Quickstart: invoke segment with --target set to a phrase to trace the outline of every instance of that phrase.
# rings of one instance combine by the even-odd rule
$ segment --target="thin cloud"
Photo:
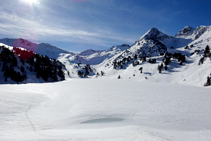
[[[37,38],[42,38],[50,40],[52,39],[54,40],[70,42],[76,42],[80,43],[81,42],[86,43],[84,42],[95,44],[99,44],[105,46],[109,44],[109,41],[106,40],[111,40],[112,43],[115,40],[124,42],[125,40],[130,41],[132,41],[132,39],[125,39],[125,37],[122,37],[118,35],[116,35],[116,33],[109,32],[102,30],[97,30],[97,28],[92,32],[91,32],[87,29],[88,30],[72,29],[68,29],[70,28],[60,24],[57,24],[57,25],[45,22],[34,21],[20,16],[1,11],[0,20],[6,22],[0,23],[0,30],[1,34],[5,34],[9,36],[10,37],[15,37],[19,38],[20,37],[35,40],[37,40]]]
[[[23,12],[16,13],[17,9],[6,11],[4,9],[0,10],[0,20],[5,22],[0,23],[0,30],[1,34],[8,35],[8,37],[25,38],[35,40],[40,39],[48,41],[63,41],[68,42],[93,44],[101,46],[105,46],[109,47],[111,44],[124,43],[132,43],[140,37],[136,35],[129,36],[124,30],[120,31],[114,27],[119,26],[119,22],[125,17],[120,17],[115,11],[121,9],[126,12],[132,13],[135,17],[138,7],[131,11],[123,5],[120,7],[115,9],[113,8],[117,5],[112,0],[101,3],[98,1],[92,0],[90,1],[86,1],[83,3],[91,3],[97,5],[98,8],[87,7],[84,9],[79,9],[85,7],[81,6],[78,10],[74,5],[72,7],[69,3],[65,4],[63,0],[59,3],[54,2],[48,3],[52,5],[47,6],[47,1],[40,6],[30,11],[31,13],[22,14]],[[121,22],[122,29],[127,26],[130,26],[132,29],[135,25],[130,22],[124,21],[126,22]],[[63,15],[63,12],[59,10],[55,10],[49,7],[58,7],[64,11],[68,11],[69,15]],[[100,5],[105,8],[108,13],[105,13],[105,11],[99,11]],[[109,12],[108,8],[109,9],[114,9],[113,11]],[[144,13],[148,13],[148,11],[144,9]],[[83,20],[84,17],[87,18],[87,15],[89,19]],[[143,8],[140,13],[143,12]],[[80,3],[77,5],[81,5]],[[93,19],[90,21],[88,20]]]

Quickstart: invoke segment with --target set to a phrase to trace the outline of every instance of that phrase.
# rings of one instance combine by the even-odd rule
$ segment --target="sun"
[[[33,3],[35,4],[39,2],[36,0],[24,0],[22,1],[26,2],[30,4],[34,4]]]

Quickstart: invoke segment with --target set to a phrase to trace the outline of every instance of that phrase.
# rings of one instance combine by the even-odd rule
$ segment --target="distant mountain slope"
[[[202,86],[206,83],[208,75],[210,77],[211,70],[210,66],[211,62],[211,54],[204,58],[204,51],[206,46],[211,46],[211,31],[209,26],[207,27],[201,26],[195,29],[190,27],[186,27],[179,32],[175,37],[169,36],[154,28],[151,29],[139,39],[128,49],[120,53],[114,57],[109,60],[113,61],[105,60],[102,65],[97,66],[97,72],[104,71],[105,73],[105,77],[111,78],[147,80],[152,80],[158,82],[169,82],[196,85]],[[199,36],[196,38],[197,34]]]
[[[160,54],[162,54],[168,51],[171,52],[175,52],[176,50],[174,49],[178,49],[177,51],[182,51],[184,54],[185,52],[189,53],[193,52],[195,48],[192,47],[197,46],[197,49],[203,49],[205,48],[205,44],[209,45],[211,40],[211,26],[202,26],[198,27],[195,29],[189,26],[187,26],[178,33],[173,37],[161,32],[157,28],[153,28],[151,29],[133,44],[129,49],[124,51],[121,55],[126,56],[134,56],[135,54],[142,57],[146,56],[151,57],[156,56]],[[185,49],[186,46],[189,46],[189,48],[194,48],[192,49],[187,50],[188,47]],[[199,45],[203,45],[203,47],[201,46]]]
[[[0,39],[0,43],[3,43],[9,46],[16,47],[21,47],[34,52],[38,54],[46,56],[44,55],[46,55],[50,58],[54,58],[54,59],[58,58],[60,53],[64,53],[74,55],[74,53],[70,52],[65,50],[49,44],[47,43],[38,43],[40,44],[30,42],[30,41],[23,39],[19,38],[21,39],[12,39],[7,38],[3,39]]]
[[[191,26],[187,26],[183,28],[180,32],[175,35],[175,38],[182,38],[195,40],[199,38],[201,36],[206,32],[210,30],[211,26],[200,26],[196,28],[190,27]]]
[[[10,47],[6,46],[1,43],[0,44],[0,84],[13,84],[18,83],[16,84],[23,83],[35,83],[52,82],[56,82],[65,80],[68,76],[67,75],[67,71],[64,65],[59,61],[55,59],[51,59],[47,56],[43,56],[38,54],[36,54],[32,51],[27,50],[19,47]]]
[[[204,43],[208,43],[211,38],[211,26],[200,26],[196,28],[190,27],[191,26],[187,26],[185,27],[178,33],[174,36],[175,40],[175,47],[179,48],[187,46],[189,46],[189,47],[197,44],[199,45],[196,46],[201,46],[198,44],[202,44]]]
[[[90,77],[90,75],[92,76],[97,73],[97,69],[102,65],[105,63],[108,64],[108,62],[112,62],[113,58],[117,57],[120,54],[124,51],[130,48],[130,46],[126,44],[122,44],[124,45],[117,45],[110,48],[106,50],[99,51],[91,50],[87,50],[73,56],[66,54],[61,54],[61,55],[58,59],[65,64],[67,69],[69,70],[71,78],[72,77],[79,77],[78,74],[80,72],[85,73],[86,72],[85,68],[87,68],[87,65],[91,65],[91,70],[88,71]]]
[[[129,49],[130,47],[129,45],[125,44],[121,45],[117,45],[110,48],[106,50],[99,51],[89,50],[84,51],[77,55],[78,59],[79,61],[80,59],[80,63],[85,64],[96,65],[102,63],[105,59],[109,59],[120,53],[125,50]]]
[[[156,28],[152,28],[142,36],[131,46],[125,44],[114,46],[106,50],[95,50],[89,49],[79,53],[73,53],[56,47],[49,44],[42,43],[40,44],[36,44],[23,39],[2,39],[0,42],[15,47],[20,47],[31,50],[42,55],[57,59],[63,63],[68,71],[68,75],[72,78],[84,77],[93,78],[97,78],[101,77],[108,78],[121,78],[128,79],[135,78],[141,80],[147,80],[152,79],[157,82],[165,82],[182,83],[201,86],[206,82],[207,76],[209,76],[211,71],[210,66],[211,62],[210,58],[211,54],[205,55],[205,47],[211,46],[211,26],[200,26],[196,28],[186,26],[174,36],[170,36],[160,31]]]
[[[46,55],[50,58],[58,59],[60,56],[64,56],[68,58],[68,62],[69,61],[72,63],[78,63],[94,65],[101,63],[107,58],[112,57],[117,54],[124,50],[128,49],[130,46],[126,44],[114,46],[106,50],[98,51],[97,51],[90,49],[82,52],[78,54],[77,53],[73,53],[49,44],[47,43],[41,43],[37,44],[24,39],[12,39],[7,38],[3,39],[0,39],[0,43],[6,44],[6,45],[14,47],[21,47],[28,50],[32,51],[36,53],[44,56]]]

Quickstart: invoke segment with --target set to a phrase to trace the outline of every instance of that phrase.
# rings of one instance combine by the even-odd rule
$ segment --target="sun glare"
[[[36,0],[24,0],[22,1],[26,2],[30,4],[34,4],[33,3],[35,4],[39,2]]]

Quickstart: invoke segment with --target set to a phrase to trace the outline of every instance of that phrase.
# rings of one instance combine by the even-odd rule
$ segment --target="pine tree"
[[[204,56],[207,57],[209,56],[210,52],[210,47],[207,45],[204,52]]]
[[[142,73],[143,69],[143,67],[140,67],[139,71],[140,69],[140,73]]]
[[[208,75],[207,80],[207,85],[206,83],[207,86],[211,85],[211,79]]]
[[[158,66],[159,74],[160,72],[161,74],[162,68],[159,64]]]
[[[13,61],[13,66],[17,66],[17,60],[14,56]]]
[[[22,73],[23,72],[25,71],[23,66],[22,65],[20,69]]]
[[[33,70],[32,66],[30,66],[29,69],[30,72],[34,71]]]
[[[204,57],[202,57],[201,59],[200,57],[199,64],[200,65],[204,63]]]
[[[105,74],[102,70],[101,72],[101,76],[103,76]]]
[[[97,72],[96,76],[97,76],[101,75]]]
[[[137,54],[135,54],[134,59],[137,59]]]
[[[120,65],[120,69],[123,69],[123,65]]]

